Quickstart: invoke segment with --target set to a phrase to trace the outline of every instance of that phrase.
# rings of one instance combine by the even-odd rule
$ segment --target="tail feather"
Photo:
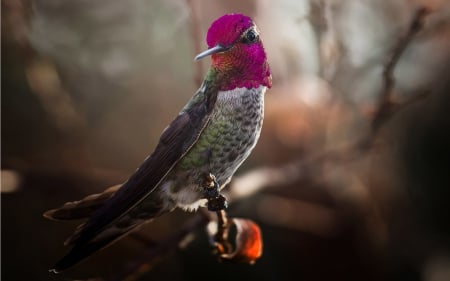
[[[74,231],[64,242],[64,246],[68,246],[74,244],[75,242],[78,238],[83,230],[84,230],[86,223],[81,223],[83,224],[78,225]]]
[[[55,265],[50,271],[57,273],[62,271],[91,256],[94,253],[108,246],[131,232],[136,230],[142,225],[167,212],[171,211],[175,206],[173,202],[161,198],[159,193],[151,193],[147,198],[138,205],[124,214],[119,218],[111,220],[111,223],[106,228],[89,228],[89,220],[78,226],[73,234],[65,241],[65,245],[73,245],[72,249],[59,261]],[[67,203],[60,208],[46,212],[44,216],[51,219],[62,220],[70,220],[78,218],[85,218],[90,216],[98,209],[102,207],[105,203],[116,191],[121,186],[115,186],[102,193],[89,196],[79,201]]]
[[[65,203],[62,207],[46,211],[43,215],[45,218],[53,220],[70,220],[85,219],[89,217],[98,209],[103,206],[106,201],[113,196],[116,191],[122,186],[120,185],[115,185],[98,194],[93,194],[86,197],[78,201],[69,202]]]
[[[132,227],[125,231],[118,231],[114,233],[109,233],[107,237],[103,237],[102,239],[97,239],[93,240],[86,244],[77,244],[60,260],[48,271],[58,273],[76,264],[92,255],[94,253],[108,246],[121,238],[125,236],[130,232],[137,229],[140,224]]]

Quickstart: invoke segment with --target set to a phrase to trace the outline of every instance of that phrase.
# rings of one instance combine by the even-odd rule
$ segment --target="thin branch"
[[[385,63],[383,71],[383,89],[379,99],[378,108],[372,122],[372,129],[375,133],[385,121],[391,110],[391,99],[395,80],[393,72],[401,56],[416,34],[422,29],[426,15],[430,12],[425,7],[421,7],[416,12],[406,34],[402,36],[395,46],[391,55]]]
[[[152,244],[144,250],[144,254],[138,259],[131,262],[117,275],[109,279],[105,279],[108,281],[131,281],[136,280],[151,269],[154,264],[163,256],[174,250],[178,249],[183,241],[190,235],[205,227],[209,221],[209,217],[205,216],[200,211],[199,213],[186,222],[179,230],[158,243],[157,245]]]
[[[218,229],[216,234],[214,236],[215,247],[216,247],[219,253],[217,254],[230,254],[232,250],[232,246],[231,245],[228,241],[228,236],[230,224],[229,220],[225,211],[221,210],[216,212],[217,218],[217,225]]]
[[[194,56],[201,52],[201,48],[200,41],[201,43],[200,17],[196,10],[195,0],[186,0],[190,10],[191,16],[191,31],[192,41],[194,45],[194,52],[195,52]],[[195,85],[199,86],[203,80],[203,64],[200,62],[195,62],[195,69],[193,78]]]
[[[227,197],[233,202],[250,196],[264,189],[271,188],[282,188],[288,186],[306,179],[310,179],[310,175],[313,175],[315,170],[327,161],[336,162],[344,162],[353,160],[359,158],[365,150],[360,144],[360,140],[337,148],[319,151],[308,156],[293,161],[287,164],[278,167],[272,168],[263,167],[252,170],[240,176],[236,176],[227,188]]]

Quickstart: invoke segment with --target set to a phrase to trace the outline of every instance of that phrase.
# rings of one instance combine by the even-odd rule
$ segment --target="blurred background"
[[[76,0],[1,0],[1,278],[5,280],[228,280],[410,280],[440,281],[450,280],[450,98],[450,3],[445,0],[347,0],[218,1]],[[260,29],[273,75],[274,86],[266,95],[266,117],[260,141],[251,156],[239,170],[228,191],[230,216],[250,218],[261,226],[264,242],[264,255],[253,265],[218,263],[212,254],[204,229],[200,227],[182,248],[175,247],[136,272],[127,273],[127,268],[155,243],[163,241],[196,215],[175,211],[144,227],[138,236],[128,237],[59,276],[46,271],[66,252],[63,242],[77,224],[47,221],[41,216],[43,212],[126,180],[155,146],[161,132],[198,88],[210,61],[193,62],[194,55],[207,47],[203,39],[212,20],[230,11],[244,13],[254,18]]]

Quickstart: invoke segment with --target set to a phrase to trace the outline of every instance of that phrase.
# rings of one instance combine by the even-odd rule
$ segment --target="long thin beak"
[[[194,60],[196,61],[201,59],[207,56],[217,53],[223,52],[229,49],[231,47],[225,47],[219,44],[207,50],[202,52],[196,56]]]

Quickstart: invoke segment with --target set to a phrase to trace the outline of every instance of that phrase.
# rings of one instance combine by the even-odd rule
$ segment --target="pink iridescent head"
[[[206,39],[209,49],[197,55],[195,59],[198,60],[209,55],[212,55],[212,69],[218,74],[218,81],[220,90],[231,90],[238,87],[255,88],[262,86],[271,87],[272,83],[270,70],[264,48],[260,39],[258,29],[250,17],[240,14],[228,14],[219,18],[212,23],[208,31]]]

